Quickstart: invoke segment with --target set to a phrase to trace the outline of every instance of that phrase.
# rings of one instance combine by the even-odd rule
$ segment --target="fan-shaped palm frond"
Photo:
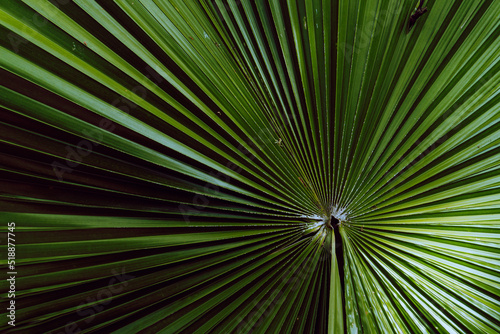
[[[12,279],[3,281],[3,332],[8,333],[138,333],[428,333],[496,333],[500,331],[500,89],[500,2],[491,0],[437,1],[229,0],[117,0],[113,1],[61,0],[1,1],[0,6],[0,76],[1,216],[7,232],[2,235],[4,272]]]

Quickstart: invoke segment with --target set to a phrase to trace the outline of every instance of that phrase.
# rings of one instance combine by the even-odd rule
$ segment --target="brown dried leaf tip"
[[[423,7],[424,0],[420,0],[419,5],[415,12],[411,14],[408,23],[408,33],[415,24],[418,18],[428,11],[427,7]]]

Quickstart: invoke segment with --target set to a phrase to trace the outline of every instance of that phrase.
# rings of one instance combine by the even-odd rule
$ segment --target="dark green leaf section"
[[[408,20],[416,5],[415,1],[253,0],[210,0],[20,1],[8,0],[0,3],[0,200],[2,222],[16,222],[16,327],[1,323],[2,332],[37,333],[248,333],[500,333],[500,172],[500,76],[499,1],[485,0],[458,2],[426,1],[427,12],[407,31]],[[335,241],[332,226],[339,231],[343,242]],[[5,311],[10,299],[2,295],[1,305]],[[340,246],[345,266],[339,268]],[[9,290],[4,279],[1,291]]]

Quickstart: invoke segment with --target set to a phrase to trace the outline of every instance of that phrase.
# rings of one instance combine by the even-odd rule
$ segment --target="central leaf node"
[[[331,216],[329,220],[326,221],[326,225],[330,228],[332,228],[332,229],[338,226],[340,222],[338,219],[333,216]]]

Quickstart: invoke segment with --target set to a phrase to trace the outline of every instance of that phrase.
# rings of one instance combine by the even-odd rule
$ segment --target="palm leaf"
[[[413,1],[196,0],[34,1],[7,1],[0,3],[0,109],[1,183],[0,204],[3,223],[15,222],[15,264],[3,260],[3,271],[15,276],[15,298],[3,295],[2,331],[29,333],[51,332],[188,333],[340,333],[500,332],[500,190],[499,165],[500,75],[499,2],[486,0],[463,2],[426,1],[427,10],[408,31],[408,19],[418,9]],[[8,320],[10,300],[15,300],[15,327]],[[3,253],[11,255],[6,232]],[[12,290],[11,282],[3,280],[4,291]]]

